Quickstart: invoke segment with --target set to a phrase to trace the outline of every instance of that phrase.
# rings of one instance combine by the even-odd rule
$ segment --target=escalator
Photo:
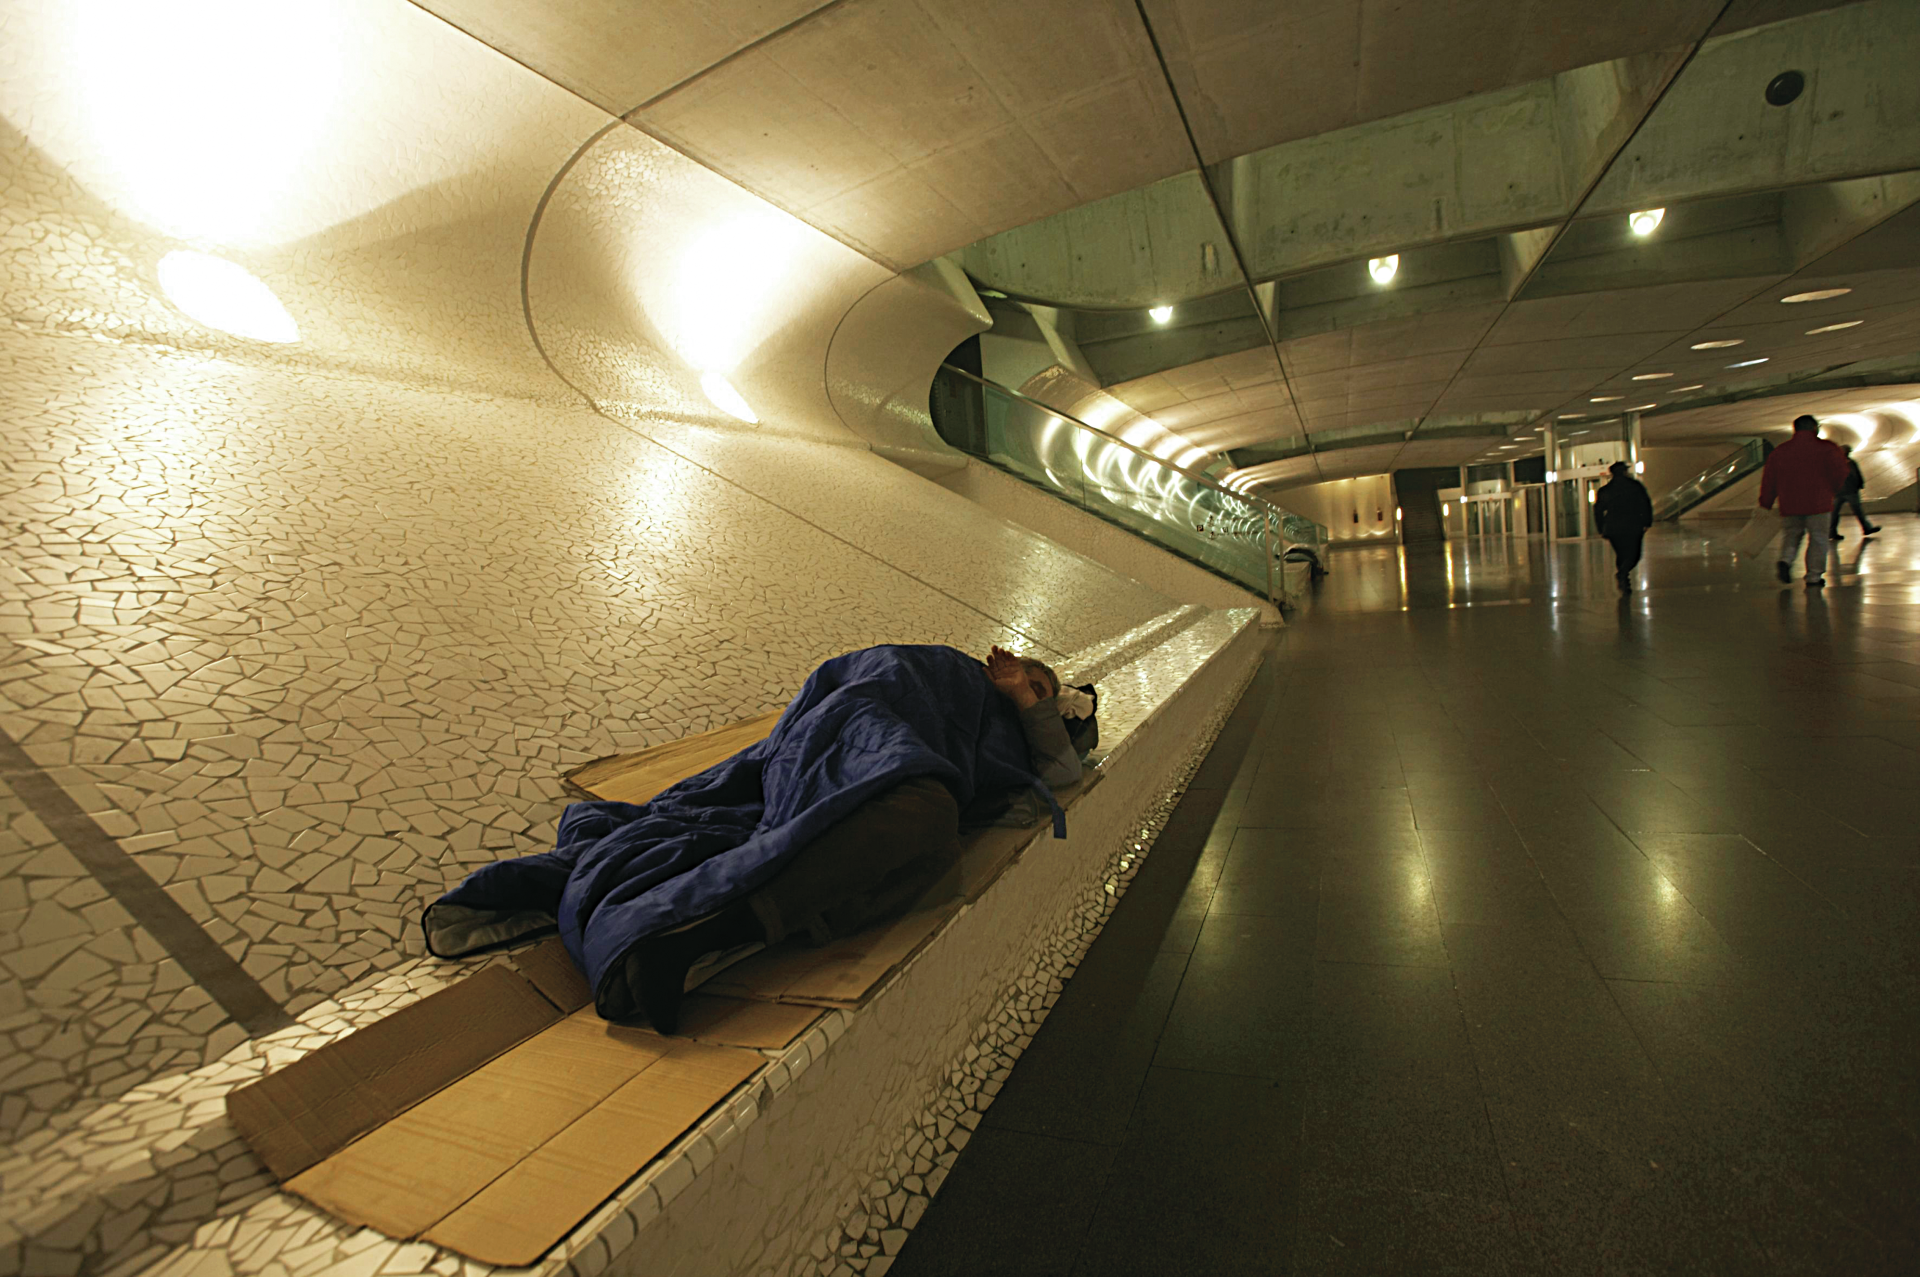
[[[1262,597],[1278,599],[1290,550],[1309,549],[1312,567],[1324,564],[1327,529],[1254,496],[1229,490],[1215,480],[981,377],[977,370],[954,361],[942,366],[930,390],[929,405],[936,431],[950,445]]]
[[[1400,510],[1401,539],[1404,544],[1437,543],[1447,540],[1438,494],[1443,488],[1459,486],[1460,474],[1459,468],[1409,468],[1394,471],[1392,475],[1396,502]]]
[[[1746,440],[1733,452],[1717,461],[1697,475],[1680,484],[1654,501],[1654,517],[1657,522],[1675,520],[1761,468],[1772,448],[1764,439]]]

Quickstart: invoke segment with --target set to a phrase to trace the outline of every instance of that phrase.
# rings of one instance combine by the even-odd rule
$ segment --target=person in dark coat
[[[1830,540],[1844,539],[1838,530],[1844,507],[1850,505],[1861,528],[1863,537],[1869,537],[1881,530],[1875,525],[1868,524],[1861,497],[1864,486],[1864,478],[1858,464],[1851,459],[1852,446],[1842,445],[1842,451],[1847,455],[1848,477],[1837,494],[1832,514],[1830,529]]]
[[[1633,477],[1627,462],[1619,461],[1609,467],[1611,480],[1597,492],[1594,511],[1597,529],[1612,544],[1616,557],[1616,580],[1622,593],[1629,592],[1633,589],[1631,573],[1642,557],[1643,538],[1653,519],[1651,500],[1646,487]]]

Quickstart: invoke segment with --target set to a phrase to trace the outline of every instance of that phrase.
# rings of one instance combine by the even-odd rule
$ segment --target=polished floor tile
[[[1646,591],[1619,600],[1591,546],[1509,556],[1505,570],[1422,583],[1410,562],[1407,604],[1368,554],[1336,553],[1319,603],[1284,633],[1241,711],[1258,729],[1225,736],[1203,774],[1232,793],[1198,787],[1152,856],[1182,881],[1132,888],[982,1128],[1068,1134],[1091,1152],[1069,1173],[1104,1175],[1093,1214],[1060,1182],[1035,1188],[1078,1241],[1073,1273],[1893,1273],[1920,1265],[1920,973],[1920,731],[1906,711],[1920,682],[1920,597],[1893,558],[1920,552],[1920,520],[1910,520],[1876,563],[1812,600],[1664,528],[1651,538]],[[891,1273],[1060,1271],[1057,1237],[1024,1254],[1025,1206],[990,1220],[1002,1185],[938,1198]],[[967,1151],[952,1178],[1069,1172]]]

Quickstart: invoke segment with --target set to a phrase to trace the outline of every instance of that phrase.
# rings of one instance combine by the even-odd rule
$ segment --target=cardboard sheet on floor
[[[688,998],[684,1023],[697,1040],[606,1024],[593,1012],[588,991],[557,941],[548,941],[428,997],[227,1096],[234,1125],[286,1188],[345,1220],[403,1239],[424,1238],[483,1262],[516,1267],[532,1263],[766,1062],[752,1047],[784,1047],[818,1019],[819,1009],[701,995]]]
[[[677,781],[699,773],[768,736],[778,722],[782,711],[775,712],[643,750],[596,760],[563,775],[567,782],[596,799],[642,804]]]

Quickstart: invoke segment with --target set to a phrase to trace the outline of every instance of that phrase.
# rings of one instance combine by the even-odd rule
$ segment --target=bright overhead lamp
[[[1395,254],[1384,257],[1368,260],[1368,271],[1372,279],[1378,284],[1384,285],[1391,282],[1396,276],[1399,263],[1399,256]]]
[[[1767,356],[1744,361],[1728,365],[1729,368],[1739,368],[1746,367],[1768,362]]]
[[[1174,312],[1173,305],[1162,305],[1150,308],[1148,314],[1155,323],[1163,325],[1170,321]]]
[[[1698,384],[1675,388],[1672,392],[1678,394],[1702,389],[1703,385]]]
[[[1651,234],[1661,223],[1664,217],[1664,208],[1634,211],[1629,217],[1629,227],[1635,235],[1643,237]]]
[[[1632,376],[1630,380],[1637,381],[1648,381],[1669,378],[1675,374],[1669,372],[1640,374]]]
[[[1559,414],[1557,419],[1564,421],[1576,421],[1584,419],[1584,414]]]
[[[1722,339],[1705,341],[1693,344],[1690,348],[1694,350],[1704,350],[1730,348],[1744,343],[1744,339]]]
[[[1616,401],[1625,397],[1618,395],[1604,395],[1589,398],[1591,403],[1602,403]]]
[[[1632,406],[1624,411],[1642,411],[1658,407],[1657,403],[1648,403],[1646,404]]]
[[[1817,335],[1842,330],[1861,325],[1865,321],[1857,320],[1836,323],[1819,327],[1807,331],[1805,335]]]
[[[1786,296],[1780,299],[1783,304],[1793,304],[1825,300],[1845,295],[1853,290],[1848,287],[1813,290]]]
[[[281,344],[297,342],[301,338],[295,320],[266,284],[235,262],[192,250],[175,250],[164,255],[157,265],[157,276],[163,293],[179,310],[205,326],[242,338]]]
[[[759,424],[759,419],[739,392],[719,373],[710,371],[701,374],[702,389],[712,404],[729,415],[751,424]]]

